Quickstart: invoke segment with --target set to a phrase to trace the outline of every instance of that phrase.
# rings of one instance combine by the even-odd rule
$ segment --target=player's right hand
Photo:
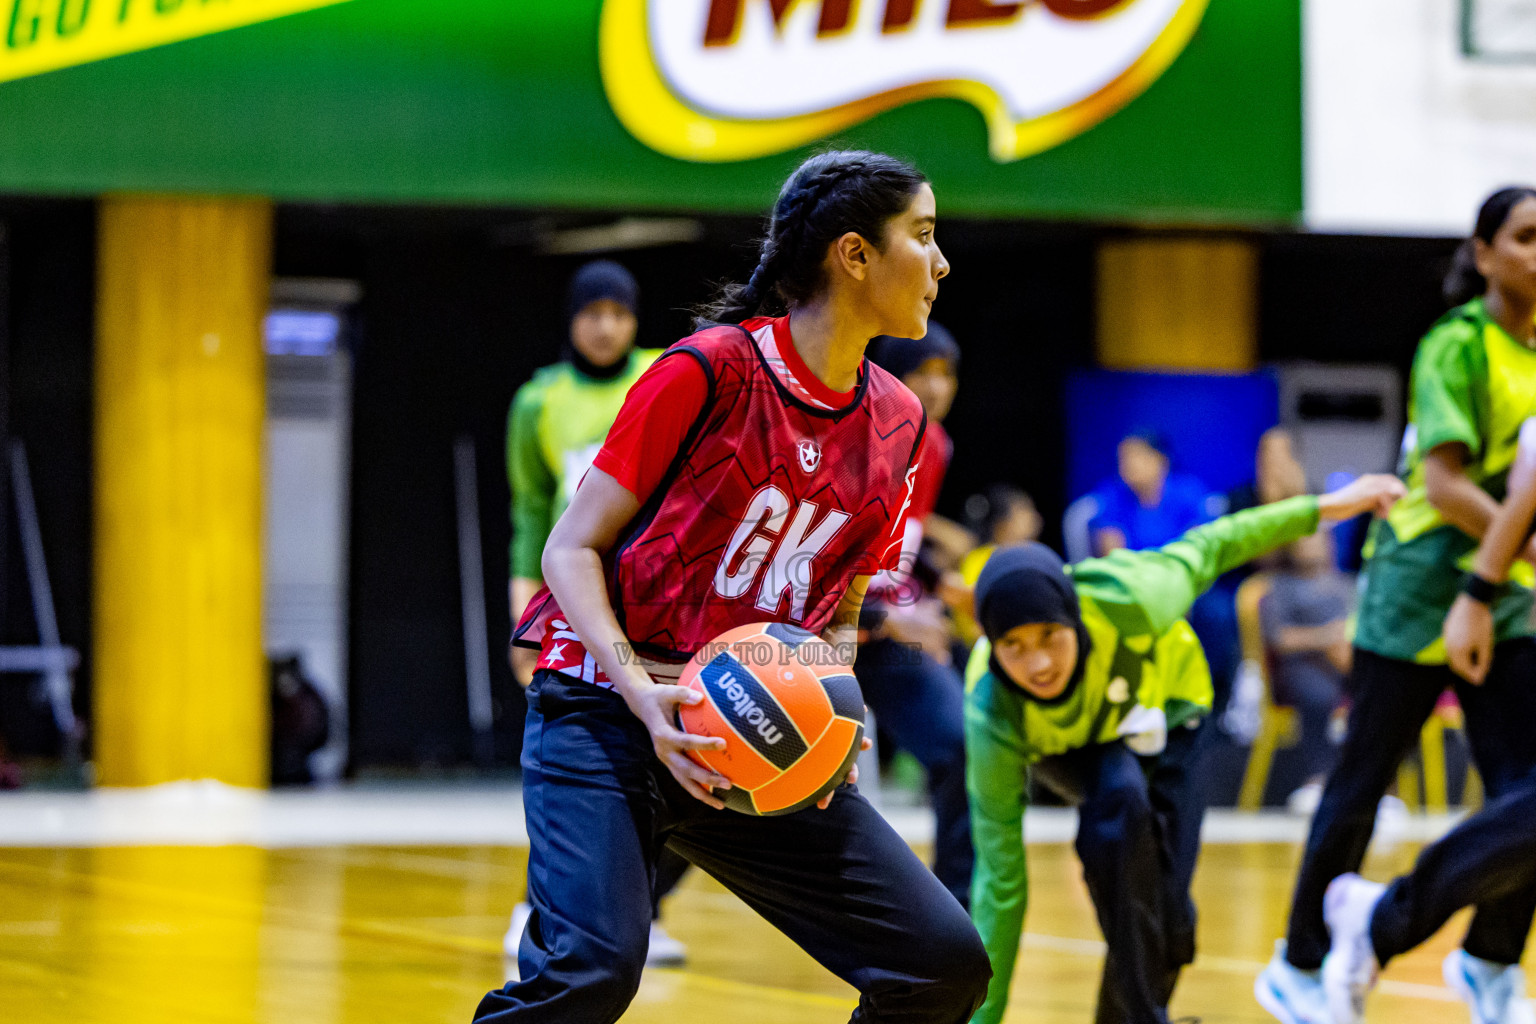
[[[1449,667],[1459,675],[1475,685],[1483,684],[1490,667],[1494,642],[1492,608],[1462,593],[1456,598],[1444,623],[1443,634]]]
[[[1320,518],[1326,521],[1343,521],[1369,511],[1379,517],[1385,517],[1397,500],[1404,496],[1407,489],[1399,478],[1386,474],[1368,474],[1359,477],[1347,485],[1320,496],[1318,502]]]
[[[845,777],[845,784],[850,785],[856,785],[859,778],[859,768],[856,760]],[[836,793],[836,788],[821,798],[815,806],[820,810],[826,810]],[[868,737],[863,737],[860,746],[860,753],[873,749],[873,740]]]
[[[729,780],[688,757],[689,750],[724,750],[727,744],[724,738],[693,735],[682,731],[675,726],[678,705],[695,705],[704,699],[703,694],[688,687],[653,683],[644,686],[631,688],[625,697],[631,710],[646,726],[652,738],[656,755],[689,795],[717,809],[723,809],[725,805],[712,791],[731,788]]]

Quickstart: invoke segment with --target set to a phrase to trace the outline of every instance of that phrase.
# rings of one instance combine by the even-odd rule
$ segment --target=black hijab
[[[583,265],[572,278],[568,286],[566,308],[568,325],[587,306],[600,300],[611,300],[637,314],[639,297],[638,285],[632,274],[620,264],[609,260],[596,260]],[[609,380],[617,377],[628,368],[630,360],[629,352],[608,366],[599,366],[587,360],[568,339],[563,348],[564,357],[582,374],[595,380]]]
[[[1071,679],[1061,694],[1047,700],[1032,696],[1005,672],[993,653],[990,664],[993,673],[1037,702],[1048,705],[1061,703],[1073,693],[1081,680],[1091,648],[1091,641],[1082,619],[1078,598],[1061,558],[1044,544],[1032,543],[998,549],[990,556],[977,581],[974,596],[976,619],[993,645],[1010,630],[1022,624],[1049,622],[1074,628],[1078,639],[1078,657]]]

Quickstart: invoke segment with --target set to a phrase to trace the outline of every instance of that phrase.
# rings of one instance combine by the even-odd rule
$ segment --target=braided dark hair
[[[883,245],[886,222],[904,212],[927,177],[908,164],[887,155],[864,151],[829,151],[809,158],[793,173],[781,190],[759,249],[759,262],[747,282],[723,285],[715,299],[697,310],[696,323],[699,328],[716,323],[736,323],[758,314],[781,315],[791,304],[811,299],[823,286],[823,261],[829,245],[847,232],[856,232],[878,247]]]
[[[1498,190],[1486,199],[1478,213],[1473,235],[1458,248],[1443,283],[1443,295],[1448,304],[1458,306],[1487,291],[1488,282],[1477,269],[1475,239],[1490,245],[1514,208],[1527,198],[1536,198],[1536,188],[1529,186],[1513,186]]]

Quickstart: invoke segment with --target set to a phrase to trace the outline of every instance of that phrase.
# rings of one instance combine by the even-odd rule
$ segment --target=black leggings
[[[1079,826],[1075,845],[1108,949],[1103,969],[1095,1019],[1096,1024],[1162,1024],[1180,972],[1195,956],[1196,910],[1189,891],[1198,856],[1205,799],[1203,771],[1204,729],[1174,728],[1161,756],[1140,758],[1120,742],[1093,745],[1041,760],[1034,769],[1037,778],[1079,808]]]
[[[1470,685],[1444,666],[1424,665],[1387,658],[1356,648],[1350,683],[1352,703],[1348,732],[1314,818],[1293,899],[1288,932],[1287,960],[1304,971],[1319,968],[1330,941],[1322,913],[1323,894],[1336,876],[1359,869],[1373,832],[1377,805],[1445,688],[1454,687],[1464,712],[1469,743],[1491,801],[1514,789],[1536,765],[1536,743],[1532,739],[1532,723],[1536,721],[1536,639],[1522,638],[1497,645],[1487,681],[1481,686]],[[1497,901],[1480,904],[1463,946],[1468,953],[1498,963],[1518,963],[1536,911],[1536,883]]]
[[[1384,965],[1390,958],[1411,950],[1431,937],[1450,917],[1465,906],[1485,907],[1518,898],[1536,884],[1536,776],[1492,803],[1421,854],[1412,873],[1395,880],[1378,904],[1371,921],[1371,938],[1379,961]]]

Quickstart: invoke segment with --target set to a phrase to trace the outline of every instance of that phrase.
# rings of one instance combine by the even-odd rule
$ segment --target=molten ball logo
[[[769,745],[777,745],[783,738],[783,732],[776,727],[759,705],[739,682],[732,676],[728,674],[719,681],[717,685],[737,717],[748,729],[754,729]]]
[[[603,81],[615,113],[636,137],[661,153],[696,161],[741,161],[802,146],[898,106],[925,98],[957,98],[974,105],[987,120],[992,157],[1000,161],[1015,160],[1057,145],[1107,118],[1146,89],[1180,54],[1200,22],[1208,0],[628,0],[603,0],[600,43]]]

